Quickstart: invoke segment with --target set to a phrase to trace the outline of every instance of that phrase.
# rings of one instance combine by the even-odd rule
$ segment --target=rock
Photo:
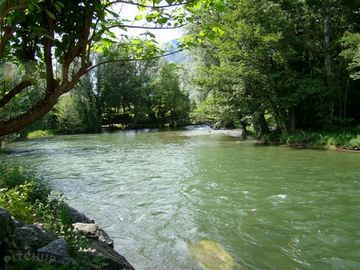
[[[98,239],[97,233],[98,227],[96,224],[90,223],[73,223],[72,225],[76,231],[77,231],[81,234],[87,236],[85,237],[94,238]]]
[[[91,247],[85,252],[91,253],[102,258],[109,267],[106,269],[113,270],[128,269],[132,270],[134,269],[128,261],[122,256],[113,249],[114,243],[107,233],[96,224],[80,223],[74,223],[73,226],[76,231],[90,239]]]
[[[121,255],[114,250],[113,248],[109,247],[106,243],[98,241],[99,240],[92,239],[91,242],[91,247],[89,251],[88,252],[93,254],[102,258],[107,265],[107,270],[121,270],[126,269],[131,270],[135,270],[133,266]]]
[[[14,225],[12,221],[11,215],[4,209],[2,208],[0,208],[0,246],[1,248],[1,244],[5,242],[7,236],[12,233],[12,232]]]
[[[38,249],[37,252],[37,256],[39,259],[58,264],[64,264],[70,260],[70,257],[68,251],[68,247],[67,243],[64,239],[60,238],[55,240],[51,242],[47,245]]]
[[[20,227],[15,228],[14,234],[14,238],[15,242],[20,250],[24,252],[35,251],[39,248],[44,246],[48,244],[54,240],[57,239],[56,235],[45,230],[44,230],[40,224],[33,224],[29,225],[27,224]]]
[[[8,243],[13,232],[14,226],[12,219],[9,213],[4,209],[0,208],[0,270],[3,263],[3,258],[7,251],[9,247],[8,248]]]
[[[84,214],[75,209],[70,206],[66,204],[63,204],[64,209],[67,211],[71,219],[71,222],[74,223],[95,223],[95,221],[94,220],[89,218]]]
[[[114,248],[114,242],[106,232],[102,229],[98,228],[97,233],[98,239],[99,241],[104,243],[108,245],[109,247]]]
[[[84,235],[89,238],[91,238],[97,240],[106,244],[110,247],[113,248],[114,246],[114,242],[107,233],[96,224],[82,223],[75,223],[73,224],[72,224],[75,230],[79,232],[80,234]]]
[[[219,243],[212,241],[204,240],[199,242],[191,244],[188,244],[189,249],[193,256],[204,269],[215,270],[233,270],[235,266],[235,261],[232,257]]]

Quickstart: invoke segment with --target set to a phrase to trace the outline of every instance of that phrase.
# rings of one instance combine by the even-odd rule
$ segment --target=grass
[[[31,139],[46,138],[54,136],[54,133],[50,130],[37,130],[35,131],[31,131],[26,135],[27,139]]]
[[[313,146],[313,147],[318,146],[346,149],[353,150],[360,150],[360,135],[348,132],[340,132],[336,133],[336,132],[329,133],[307,132],[297,132],[293,134],[284,134],[280,135],[280,143],[290,145]]]

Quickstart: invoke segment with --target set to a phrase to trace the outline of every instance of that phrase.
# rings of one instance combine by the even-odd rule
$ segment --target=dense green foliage
[[[150,58],[162,54],[154,42],[154,37],[151,33],[145,32],[146,41],[141,43],[142,38],[129,41],[126,32],[128,28],[148,28],[141,25],[130,25],[127,17],[117,10],[116,4],[120,3],[138,7],[139,12],[133,20],[138,21],[142,19],[153,28],[170,27],[177,27],[185,22],[187,15],[182,8],[168,9],[169,7],[183,5],[194,6],[199,1],[191,1],[187,2],[183,0],[152,1],[142,0],[127,1],[85,0],[78,1],[66,0],[26,0],[22,1],[0,1],[0,67],[2,71],[0,75],[0,96],[0,137],[18,131],[41,118],[53,108],[61,96],[73,89],[83,76],[103,63],[95,61],[93,57],[95,52],[108,52],[111,44],[119,42],[125,47],[132,51],[131,58],[136,59]],[[3,118],[2,113],[9,111],[16,103],[21,103],[20,107],[16,107],[12,114],[7,114]],[[21,104],[36,96],[35,102],[29,102],[27,107]],[[19,72],[8,72],[10,66],[16,66]],[[120,29],[122,34],[117,36],[115,29]]]
[[[221,6],[209,8],[204,4],[195,24],[189,27],[190,38],[200,43],[200,47],[193,51],[194,58],[198,60],[198,76],[196,80],[203,97],[197,107],[207,109],[202,104],[216,103],[221,112],[219,118],[226,126],[230,121],[244,125],[252,124],[256,133],[262,135],[269,133],[273,129],[278,129],[285,133],[291,133],[298,129],[307,130],[323,130],[338,125],[357,125],[360,121],[359,108],[360,104],[358,72],[359,64],[359,42],[358,33],[360,29],[359,1],[301,1],[241,0],[239,1],[223,1]]]
[[[153,61],[117,63],[110,63],[103,66],[95,73],[98,80],[96,92],[97,94],[99,114],[103,118],[103,123],[112,126],[118,124],[124,127],[161,127],[165,125],[170,125],[175,126],[187,123],[190,109],[190,101],[187,93],[181,89],[179,76],[182,68],[176,64],[153,60]],[[123,48],[114,47],[110,54],[101,57],[110,62],[114,59],[129,57]]]
[[[338,147],[347,149],[360,150],[360,136],[356,134],[348,133],[311,133],[297,132],[293,134],[282,134],[280,138],[280,142],[286,144],[292,145],[309,146],[317,146]]]
[[[13,217],[22,222],[29,223],[41,223],[48,230],[65,239],[69,246],[69,252],[75,261],[68,265],[61,268],[37,262],[15,262],[9,261],[5,269],[62,269],[101,269],[105,266],[101,259],[86,255],[81,250],[90,247],[86,239],[73,230],[69,213],[64,204],[64,199],[61,195],[51,192],[51,188],[41,179],[33,174],[29,168],[23,165],[1,161],[0,164],[0,207],[5,208]],[[15,252],[15,246],[14,249],[7,250],[7,254],[11,259],[11,252]]]

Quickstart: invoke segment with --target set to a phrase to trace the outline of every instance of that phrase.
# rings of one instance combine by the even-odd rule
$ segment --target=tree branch
[[[127,58],[121,59],[109,60],[101,62],[88,68],[87,71],[88,72],[98,67],[99,66],[110,63],[123,62],[141,61],[144,61],[157,59],[171,55],[178,53],[184,50],[185,49],[181,49],[176,51],[175,51],[164,54],[146,58],[140,59],[142,58],[134,59]]]
[[[132,1],[118,0],[114,0],[106,5],[106,7],[110,6],[117,3],[121,3],[135,6],[143,8],[161,9],[166,8],[172,7],[181,6],[191,3],[195,2],[195,0],[189,0],[185,2],[181,3],[172,4],[156,6],[157,5],[146,5],[138,3]]]
[[[4,107],[5,105],[11,101],[11,99],[15,97],[15,96],[26,88],[32,85],[32,82],[28,80],[24,81],[21,82],[21,83],[17,85],[9,92],[0,100],[0,108]]]
[[[159,27],[153,26],[155,27],[147,26],[142,26],[130,25],[120,24],[116,24],[111,26],[107,28],[109,29],[114,28],[129,28],[140,29],[157,30],[168,30],[181,28],[187,25],[188,24],[183,24],[176,26],[171,26]]]
[[[58,99],[61,95],[61,93],[57,91],[53,91],[55,92],[47,93],[43,100],[39,103],[31,108],[30,110],[16,118],[5,121],[0,121],[0,136],[10,134],[18,131],[39,119],[48,113],[53,107],[57,103]]]
[[[25,3],[14,5],[8,4],[12,1],[8,0],[7,0],[4,5],[4,7],[2,11],[1,10],[0,22],[2,22],[6,16],[7,16],[10,11],[15,10],[23,10],[27,8],[29,3]]]

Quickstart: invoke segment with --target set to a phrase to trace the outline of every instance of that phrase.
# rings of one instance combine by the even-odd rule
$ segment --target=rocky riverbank
[[[70,256],[69,245],[64,239],[45,229],[42,224],[25,224],[12,217],[7,210],[0,208],[0,269],[2,269],[6,263],[15,264],[21,261],[32,261],[49,263],[53,265],[76,265],[78,262]],[[87,238],[87,247],[80,251],[85,255],[98,258],[103,266],[101,269],[112,270],[116,270],[125,269],[134,270],[134,268],[124,257],[114,250],[114,243],[107,233],[92,220],[76,210],[64,204],[71,219],[73,231]]]

